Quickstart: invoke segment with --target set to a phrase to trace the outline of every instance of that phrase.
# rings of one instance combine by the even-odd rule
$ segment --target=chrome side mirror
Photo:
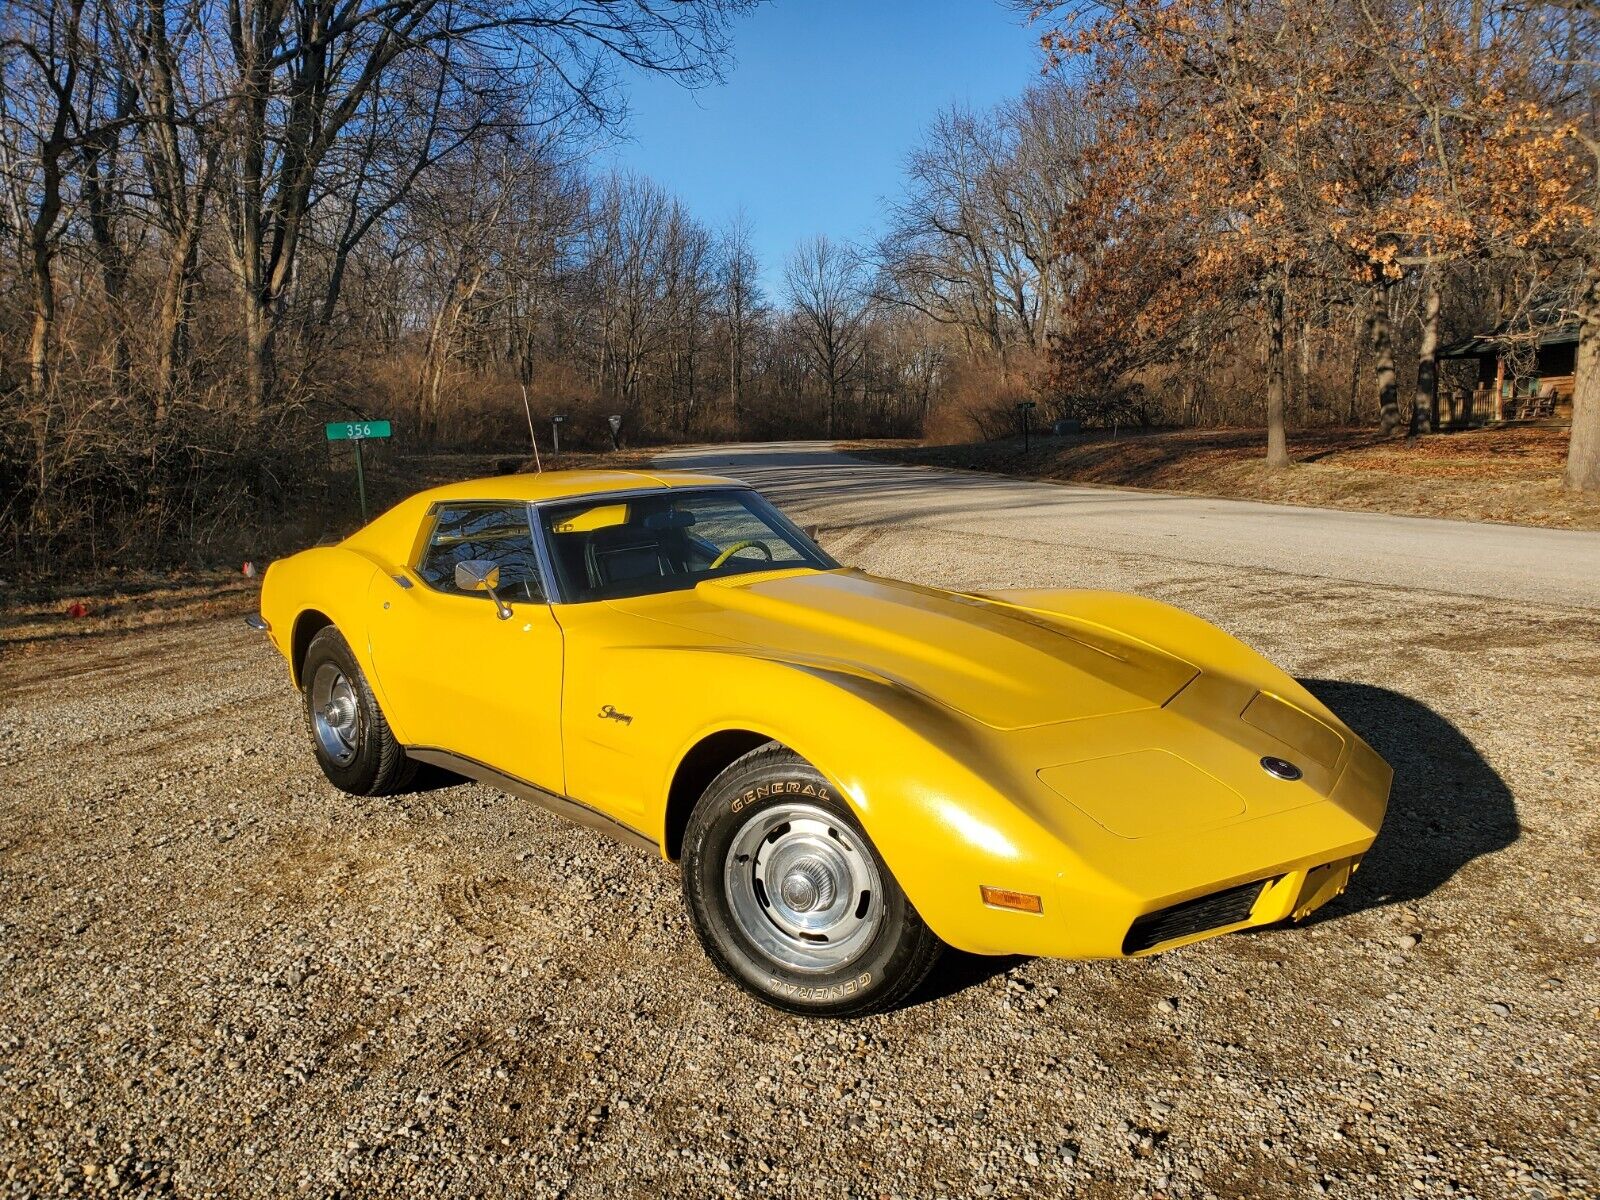
[[[465,592],[486,592],[494,602],[498,616],[502,620],[510,619],[513,614],[509,605],[502,600],[497,591],[499,583],[499,566],[488,560],[467,560],[455,564],[455,583],[458,590]]]

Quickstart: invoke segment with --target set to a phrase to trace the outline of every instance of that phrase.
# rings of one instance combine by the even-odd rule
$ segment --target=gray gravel
[[[1596,855],[1600,850],[1600,630],[1593,612],[1360,584],[1102,547],[1061,552],[995,525],[983,533],[851,520],[851,507],[812,499],[794,511],[831,524],[824,538],[841,558],[890,574],[956,587],[1088,584],[1136,589],[1188,606],[1253,642],[1306,679],[1397,768],[1393,816],[1352,890],[1307,926],[1228,937],[1141,962],[1083,963],[953,958],[910,1008],[860,1022],[819,1025],[764,1010],[724,983],[702,958],[682,913],[673,869],[479,786],[459,785],[379,804],[343,798],[315,770],[280,663],[233,619],[3,649],[0,690],[0,1194],[707,1196],[1126,1196],[1579,1197],[1600,1191]]]

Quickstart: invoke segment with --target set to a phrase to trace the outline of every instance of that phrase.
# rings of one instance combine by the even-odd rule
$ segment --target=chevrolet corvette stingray
[[[396,794],[425,763],[483,782],[678,862],[688,911],[709,958],[734,981],[770,1005],[810,1015],[851,1016],[899,1004],[920,984],[945,944],[978,954],[1102,957],[1150,954],[1233,930],[1303,917],[1342,891],[1380,828],[1392,776],[1386,763],[1295,680],[1215,625],[1151,599],[1097,590],[946,591],[844,568],[754,490],[736,481],[689,473],[551,472],[457,483],[412,496],[346,539],[273,562],[252,619],[287,661],[321,771],[352,795]]]

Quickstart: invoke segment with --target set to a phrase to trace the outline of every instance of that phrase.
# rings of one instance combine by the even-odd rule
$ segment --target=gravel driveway
[[[1135,589],[1187,606],[1242,636],[1302,677],[1396,766],[1392,816],[1352,890],[1306,926],[1227,937],[1143,961],[1084,963],[949,957],[927,991],[905,1010],[853,1023],[810,1023],[757,1007],[704,961],[681,910],[675,870],[480,786],[454,785],[381,803],[334,793],[315,768],[280,661],[234,619],[0,647],[0,1177],[9,1194],[743,1196],[1579,1197],[1600,1191],[1596,856],[1600,853],[1600,620],[1592,608],[1342,580],[1118,545],[1071,545],[1014,530],[999,512],[982,529],[930,527],[910,486],[903,521],[885,520],[895,493],[874,490],[870,514],[794,486],[782,498],[846,562],[950,587],[1088,585]]]

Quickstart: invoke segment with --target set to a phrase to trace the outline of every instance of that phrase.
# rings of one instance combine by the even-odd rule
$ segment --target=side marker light
[[[1042,898],[1039,896],[980,884],[980,894],[984,904],[992,907],[1036,914],[1042,913]]]

